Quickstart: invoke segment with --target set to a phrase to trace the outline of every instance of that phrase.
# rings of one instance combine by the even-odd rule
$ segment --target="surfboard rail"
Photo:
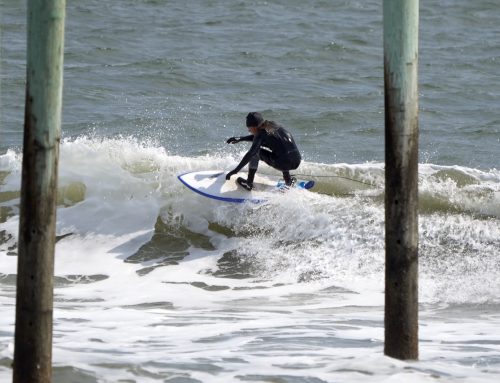
[[[257,175],[254,181],[255,189],[251,191],[244,190],[235,181],[225,181],[225,172],[218,170],[209,170],[207,171],[198,171],[182,173],[177,177],[182,184],[192,191],[207,198],[214,199],[220,201],[234,203],[244,203],[248,202],[256,204],[268,201],[276,191],[283,191],[286,187],[282,180],[277,180],[265,175]],[[309,190],[314,186],[314,181],[309,181],[299,180],[296,184],[295,188]]]

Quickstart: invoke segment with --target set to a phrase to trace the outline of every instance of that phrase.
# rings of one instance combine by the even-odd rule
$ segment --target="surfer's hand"
[[[234,144],[240,142],[240,141],[239,137],[233,137],[229,138],[226,142],[228,144]]]
[[[233,170],[234,171],[229,171],[231,172],[227,173],[226,178],[226,180],[230,180],[231,176],[235,175],[237,172]]]

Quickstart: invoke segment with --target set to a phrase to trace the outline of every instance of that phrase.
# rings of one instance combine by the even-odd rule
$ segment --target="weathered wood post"
[[[53,282],[56,210],[58,161],[61,117],[63,60],[65,8],[65,0],[28,0],[27,71],[24,137],[18,253],[18,265],[13,383],[52,382],[52,350]]]
[[[418,359],[418,85],[417,81],[418,59],[418,34],[419,0],[383,0],[384,52],[385,116],[385,179],[386,183],[385,198],[386,261],[385,304],[385,354],[398,359]]]

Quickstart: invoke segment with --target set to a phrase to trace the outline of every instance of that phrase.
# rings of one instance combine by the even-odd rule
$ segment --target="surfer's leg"
[[[258,152],[257,154],[252,157],[249,162],[249,169],[253,169],[257,170],[258,168],[260,157]]]
[[[251,187],[253,187],[253,183],[255,175],[257,171],[257,169],[254,169],[250,168],[248,172],[247,181],[246,179],[247,184]]]
[[[274,153],[267,150],[261,149],[259,152],[259,156],[260,160],[264,161],[266,164],[276,169],[280,170],[276,165],[276,159]]]
[[[259,154],[257,154],[250,160],[249,165],[248,175],[246,181],[244,178],[240,177],[237,178],[237,183],[244,188],[250,192],[253,188],[253,184],[254,178],[258,168],[259,160]]]
[[[287,186],[292,186],[295,180],[290,174],[290,170],[297,167],[291,167],[288,158],[278,158],[274,156],[274,153],[262,150],[260,150],[260,159],[270,166],[277,170],[282,171],[284,180]]]
[[[254,177],[257,171],[259,162],[259,153],[258,153],[250,160],[249,165],[249,169],[247,179],[247,183],[250,187],[254,187],[253,186]]]
[[[290,174],[290,170],[296,169],[297,168],[288,158],[284,159],[282,158],[277,161],[276,160],[277,169],[282,171],[284,182],[285,180],[285,185],[290,187],[291,186],[296,182],[296,178],[292,177]]]
[[[292,186],[296,181],[295,177],[293,177],[291,176],[289,171],[283,171],[283,176],[285,183],[285,185],[290,186]]]

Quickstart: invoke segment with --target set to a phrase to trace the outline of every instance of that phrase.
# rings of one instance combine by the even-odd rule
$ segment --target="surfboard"
[[[278,193],[286,191],[288,189],[283,180],[276,177],[256,174],[254,181],[254,188],[251,192],[246,190],[236,183],[237,175],[235,175],[228,181],[225,180],[226,172],[219,170],[203,171],[191,172],[178,175],[178,179],[187,187],[191,190],[205,197],[227,202],[236,203],[242,203],[246,202],[257,203],[261,203],[267,201]],[[293,188],[297,189],[308,190],[314,188],[314,181],[308,180],[297,180]]]

